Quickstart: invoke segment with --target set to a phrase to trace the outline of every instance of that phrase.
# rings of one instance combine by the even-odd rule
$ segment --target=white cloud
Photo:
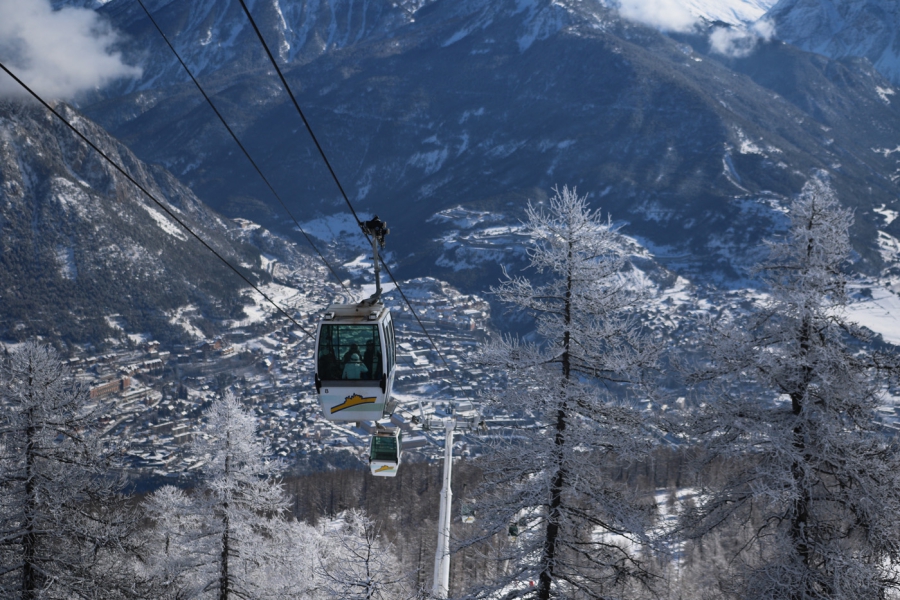
[[[712,51],[735,58],[742,58],[748,56],[753,52],[760,41],[769,41],[774,37],[775,31],[774,24],[770,21],[761,20],[756,22],[748,29],[718,27],[713,30],[709,38]]]
[[[140,76],[140,68],[124,64],[119,53],[110,51],[118,36],[93,10],[67,7],[54,12],[49,0],[0,0],[0,61],[25,83],[46,99],[70,98],[80,92],[102,86],[117,78]],[[0,70],[0,97],[21,96],[25,93],[17,83]]]
[[[690,12],[681,0],[619,0],[619,13],[623,18],[634,21],[665,31],[673,31],[684,32],[692,30],[697,22],[697,17]]]

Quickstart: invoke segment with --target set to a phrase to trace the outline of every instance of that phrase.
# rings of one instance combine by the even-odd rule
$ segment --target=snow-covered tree
[[[708,323],[710,361],[692,377],[703,392],[704,410],[691,426],[706,442],[708,460],[720,471],[709,487],[702,490],[695,510],[687,512],[681,532],[697,537],[729,526],[742,534],[727,560],[735,568],[722,574],[722,591],[747,600],[882,599],[900,592],[900,523],[900,456],[896,442],[881,430],[875,411],[884,388],[885,359],[869,349],[869,336],[846,318],[846,268],[851,250],[848,233],[853,214],[840,206],[832,190],[820,180],[812,180],[789,208],[791,227],[784,238],[768,243],[769,257],[762,267],[770,294],[750,315]]]
[[[328,535],[330,550],[321,556],[318,569],[327,598],[346,600],[399,600],[416,598],[416,594],[409,589],[409,577],[403,571],[391,546],[380,536],[377,524],[360,512],[355,510],[348,513],[341,527]]]
[[[3,364],[0,386],[0,597],[28,600],[39,598],[115,598],[129,595],[132,585],[123,567],[128,537],[136,522],[125,508],[125,499],[120,493],[125,482],[113,470],[118,465],[116,449],[102,443],[97,434],[97,416],[86,389],[76,383],[53,350],[30,341],[14,352]]]
[[[485,523],[486,535],[468,541],[472,543],[499,534],[505,541],[508,529],[519,534],[497,549],[502,563],[492,584],[469,592],[471,597],[495,597],[499,589],[507,597],[549,598],[554,597],[609,598],[631,586],[643,587],[651,577],[639,560],[640,548],[646,544],[651,510],[625,487],[608,477],[616,463],[648,448],[642,417],[624,400],[629,389],[655,361],[657,349],[645,341],[638,323],[632,316],[643,294],[627,278],[626,240],[572,189],[564,188],[551,198],[547,209],[528,205],[525,227],[535,243],[529,250],[532,278],[508,276],[493,291],[514,309],[534,316],[540,341],[532,345],[510,338],[488,345],[481,355],[485,365],[508,372],[509,386],[487,398],[515,414],[529,414],[538,418],[539,428],[519,431],[508,443],[499,445],[484,464],[485,484],[476,494],[479,523]]]
[[[149,495],[143,504],[144,515],[151,523],[145,544],[146,554],[142,564],[146,579],[151,582],[156,597],[163,599],[176,599],[196,597],[199,593],[199,581],[194,572],[196,558],[192,552],[201,536],[200,520],[192,500],[185,492],[173,486],[166,485]]]
[[[214,402],[205,413],[206,426],[195,439],[193,452],[204,461],[201,481],[193,497],[195,514],[201,532],[191,534],[190,550],[196,567],[193,574],[199,579],[201,590],[220,600],[249,597],[258,598],[271,597],[264,572],[269,562],[278,559],[273,547],[284,521],[283,513],[288,503],[280,483],[276,478],[275,464],[267,460],[262,443],[257,439],[255,419],[240,404],[231,392],[227,392],[223,398]]]

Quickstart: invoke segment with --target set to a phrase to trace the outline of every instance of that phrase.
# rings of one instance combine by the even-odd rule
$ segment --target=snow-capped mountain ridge
[[[900,4],[892,0],[780,0],[765,16],[775,23],[779,38],[810,51],[834,58],[853,57],[864,57],[869,59],[877,70],[896,85],[900,85]]]
[[[453,207],[501,215],[515,225],[526,200],[540,201],[554,185],[575,185],[649,247],[667,248],[701,276],[743,278],[742,267],[779,220],[779,210],[811,174],[826,169],[844,201],[857,204],[860,252],[868,261],[880,260],[873,207],[897,208],[897,180],[870,174],[900,172],[897,153],[871,150],[895,148],[899,117],[887,83],[868,66],[851,60],[829,61],[782,43],[761,41],[746,57],[735,59],[711,53],[708,32],[725,20],[750,21],[766,7],[765,0],[693,3],[695,30],[675,36],[621,17],[622,2],[595,0],[442,0],[388,5],[378,14],[367,2],[297,2],[289,12],[282,1],[261,0],[251,8],[270,42],[282,36],[283,69],[357,210],[378,213],[398,234],[390,242],[403,277],[438,275],[482,289],[494,281],[500,263],[481,235],[452,241],[453,223],[430,217]],[[216,9],[202,1],[195,4],[156,2],[152,10],[177,36],[214,101],[302,222],[327,217],[346,209],[297,115],[243,23],[246,19],[231,1]],[[132,1],[112,0],[100,10],[143,45],[150,44],[139,94],[110,90],[106,99],[84,109],[147,160],[168,166],[219,211],[276,228],[288,218],[259,182],[196,90],[171,70],[174,59]],[[886,233],[900,235],[900,222],[884,227]],[[245,50],[240,58],[228,53],[239,47]],[[479,251],[496,258],[479,261]]]
[[[370,39],[383,37],[413,20],[413,16],[420,3],[413,0],[386,2],[371,0],[339,0],[292,2],[281,0],[259,0],[248,5],[269,46],[282,63],[303,63],[329,52]],[[189,2],[166,0],[148,0],[144,4],[196,76],[207,76],[224,68],[240,70],[250,68],[263,54],[255,33],[240,4],[235,0],[193,0]],[[172,55],[138,3],[125,0],[107,0],[101,4],[87,3],[109,19],[125,36],[126,55],[131,63],[141,63],[145,73],[140,79],[122,82],[103,93],[116,94],[155,89],[178,82],[188,81],[188,77]],[[85,6],[83,0],[54,0],[57,6],[66,5]]]

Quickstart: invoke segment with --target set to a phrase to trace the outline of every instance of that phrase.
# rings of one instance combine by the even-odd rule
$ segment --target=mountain
[[[516,259],[508,252],[481,252],[481,236],[437,215],[454,208],[489,214],[494,224],[516,224],[528,199],[540,202],[554,185],[575,185],[671,267],[693,278],[716,282],[742,280],[762,238],[773,234],[787,201],[813,174],[825,174],[857,216],[854,233],[861,269],[876,272],[883,267],[877,234],[900,236],[875,210],[898,206],[896,137],[900,116],[890,83],[859,59],[831,60],[778,41],[757,40],[754,52],[736,59],[713,51],[708,30],[668,35],[623,18],[602,3],[570,0],[434,0],[408,12],[387,10],[372,20],[368,2],[328,4],[348,9],[345,23],[367,23],[339,37],[346,41],[303,56],[293,44],[281,63],[305,113],[357,210],[377,214],[392,226],[389,248],[399,276],[438,275],[468,289],[483,289],[497,278],[500,263]],[[223,37],[221,32],[246,30],[232,3],[216,8],[216,30],[190,20],[198,4],[172,2],[158,8],[190,52],[202,52],[202,40],[221,45],[219,67],[201,78],[214,100],[301,222],[347,211],[300,119],[252,39]],[[130,93],[114,91],[83,109],[146,160],[167,166],[211,206],[229,216],[243,216],[286,231],[292,226],[192,85],[153,80],[154,66],[175,60],[154,50],[147,58],[145,76]],[[130,0],[111,0],[100,9],[137,43],[159,45]],[[295,33],[312,24],[300,17],[319,2],[297,2],[284,30]],[[340,29],[338,21],[316,19],[318,37]],[[261,20],[279,5],[268,0],[255,5]],[[213,62],[205,56],[187,61],[206,74]]]
[[[900,85],[900,4],[892,0],[780,0],[765,16],[775,24],[779,38],[803,49],[833,58],[862,57],[869,59],[878,71],[895,85]]]
[[[412,20],[414,11],[427,0],[341,0],[290,2],[279,0],[260,0],[251,4],[255,21],[280,61],[298,64],[306,63],[326,53],[385,35]],[[174,0],[145,0],[144,4],[178,51],[199,77],[225,69],[232,72],[259,68],[265,55],[257,40],[255,33],[238,0],[193,0],[189,2]],[[105,95],[157,89],[189,80],[138,2],[124,2],[120,0],[52,0],[55,7],[68,6],[94,8],[126,36],[124,43],[135,61],[140,61],[145,74],[138,80],[124,80],[103,91]]]
[[[100,347],[108,340],[144,332],[161,341],[185,341],[188,328],[215,333],[217,320],[242,316],[244,283],[140,191],[45,109],[31,103],[0,103],[0,300],[3,304],[0,338],[20,340],[37,337],[68,343],[92,343]],[[160,167],[145,164],[100,127],[63,103],[55,107],[110,157],[117,161],[144,187],[233,264],[258,282],[268,281],[268,274],[260,268],[260,253],[253,245],[236,240],[242,235],[238,226],[206,207],[186,186]]]

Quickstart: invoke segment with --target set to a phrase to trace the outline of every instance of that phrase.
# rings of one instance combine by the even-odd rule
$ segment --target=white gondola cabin
[[[400,466],[402,439],[402,434],[399,428],[393,429],[380,429],[371,437],[369,458],[371,473],[376,476],[395,477]]]
[[[358,304],[331,304],[318,325],[316,340],[317,355],[315,383],[319,401],[324,419],[339,422],[377,421],[392,413],[391,393],[395,371],[395,345],[393,325],[390,312],[383,304],[363,302]]]
[[[476,512],[474,508],[466,503],[462,503],[460,507],[460,513],[461,521],[467,524],[471,524],[475,522]]]

